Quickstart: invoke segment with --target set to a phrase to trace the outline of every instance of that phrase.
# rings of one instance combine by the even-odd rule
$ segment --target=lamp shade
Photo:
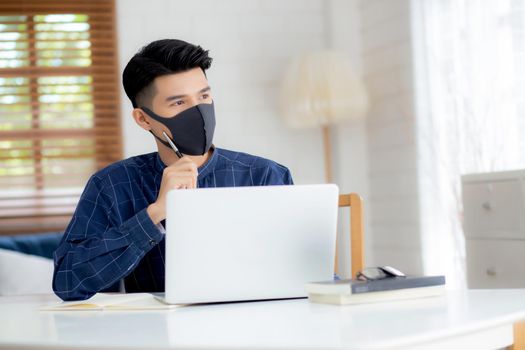
[[[309,128],[332,125],[343,120],[364,118],[368,107],[368,98],[363,84],[353,71],[349,58],[341,53],[330,51],[322,52],[308,53],[293,59],[285,74],[281,89],[280,104],[281,113],[287,125],[294,128]]]

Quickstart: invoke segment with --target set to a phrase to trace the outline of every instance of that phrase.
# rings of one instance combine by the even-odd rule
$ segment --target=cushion
[[[53,293],[52,289],[53,265],[53,260],[50,259],[4,249],[0,249],[0,296],[20,295],[40,293]]]

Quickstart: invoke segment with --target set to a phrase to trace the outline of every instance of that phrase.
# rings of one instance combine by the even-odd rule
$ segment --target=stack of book
[[[437,296],[444,294],[445,288],[445,276],[408,276],[406,277],[393,277],[377,280],[364,281],[352,279],[317,282],[308,283],[305,288],[310,301],[318,303],[339,304],[349,304],[366,303]]]

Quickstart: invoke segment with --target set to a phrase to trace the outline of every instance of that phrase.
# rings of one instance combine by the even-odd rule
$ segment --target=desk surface
[[[422,347],[439,349],[454,343],[474,349],[472,341],[477,341],[481,348],[504,347],[512,341],[512,322],[525,319],[525,289],[513,290],[476,290],[447,292],[446,296],[406,301],[346,306],[336,306],[310,303],[306,300],[297,300],[190,306],[164,311],[96,311],[60,312],[38,311],[39,307],[56,302],[57,298],[51,295],[0,298],[0,348],[95,348],[200,349],[246,349],[250,348],[265,349],[286,348],[295,349],[370,349]]]

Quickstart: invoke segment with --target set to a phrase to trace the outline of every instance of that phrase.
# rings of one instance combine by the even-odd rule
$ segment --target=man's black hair
[[[151,106],[151,101],[156,92],[153,83],[154,79],[160,76],[177,73],[200,67],[204,72],[211,66],[212,58],[208,56],[208,51],[199,46],[191,44],[181,40],[171,39],[163,39],[151,43],[144,47],[136,54],[132,58],[125,67],[122,77],[124,89],[134,108],[141,106]]]

